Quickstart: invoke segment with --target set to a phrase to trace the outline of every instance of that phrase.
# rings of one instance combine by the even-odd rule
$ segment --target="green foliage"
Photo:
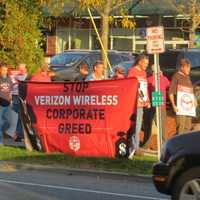
[[[194,89],[197,102],[197,110],[196,108],[197,115],[197,119],[196,117],[197,122],[200,122],[200,86],[197,85]]]
[[[47,8],[49,14],[53,15],[51,16],[56,16],[56,17],[61,15],[65,13],[71,12],[74,8],[75,6],[79,5],[76,0],[70,1],[72,0],[38,0],[39,4],[44,7]]]
[[[29,152],[24,149],[2,146],[4,147],[0,147],[0,161],[13,161],[16,163],[22,164],[43,165],[56,166],[64,168],[65,167],[75,169],[99,170],[128,173],[130,175],[142,174],[146,175],[150,175],[152,172],[152,167],[155,162],[157,162],[157,158],[148,156],[139,156],[141,157],[135,156],[133,161],[118,158],[114,159],[108,158],[101,158],[79,157],[74,157],[66,154],[58,153],[53,153],[47,154],[40,152]]]
[[[40,30],[41,14],[37,1],[31,0],[20,0],[22,1],[14,0],[2,0],[0,6],[1,11],[0,24],[0,61],[8,64],[15,67],[19,63],[26,63],[28,67],[29,72],[35,71],[37,67],[39,67],[43,61],[43,51],[40,46],[42,39],[42,35]]]

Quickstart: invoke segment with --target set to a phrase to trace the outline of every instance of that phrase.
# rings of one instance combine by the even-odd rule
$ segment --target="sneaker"
[[[22,140],[21,136],[20,138],[16,133],[13,137],[13,140],[16,142],[21,142]]]
[[[134,148],[131,153],[129,155],[128,159],[131,160],[132,160],[136,151],[135,150]]]
[[[18,136],[13,140],[16,142],[22,142],[22,138]]]

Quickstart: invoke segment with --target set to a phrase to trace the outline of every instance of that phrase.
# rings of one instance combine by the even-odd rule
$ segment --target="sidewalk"
[[[127,173],[120,172],[116,172],[100,170],[79,169],[66,167],[61,166],[57,165],[53,166],[40,165],[36,164],[18,163],[10,161],[0,161],[0,172],[9,173],[14,172],[20,170],[26,170],[31,171],[36,170],[61,174],[75,175],[88,176],[93,176],[107,178],[117,179],[124,180],[122,179],[131,180],[136,180],[151,181],[152,176],[150,175],[143,175],[139,174],[135,175],[130,175]]]

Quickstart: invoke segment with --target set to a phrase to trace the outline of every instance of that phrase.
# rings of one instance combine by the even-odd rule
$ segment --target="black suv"
[[[200,200],[200,131],[196,131],[182,135],[176,136],[166,142],[163,147],[161,154],[160,162],[154,165],[153,170],[153,180],[156,187],[159,192],[171,195],[173,200],[186,200],[195,199]]]
[[[51,58],[50,65],[50,69],[54,71],[56,76],[55,79],[56,80],[73,81],[79,74],[79,67],[81,63],[84,63],[88,65],[90,71],[92,71],[92,67],[95,62],[101,58],[101,54],[100,50],[93,50],[89,51],[85,50],[74,50],[70,51],[67,51],[56,55]],[[117,65],[119,63],[125,61],[130,61],[134,59],[134,58],[131,54],[123,52],[113,51],[108,51],[108,57],[111,64],[111,66]]]
[[[180,59],[184,58],[188,58],[191,62],[191,74],[190,74],[193,84],[196,85],[200,84],[200,49],[176,49],[172,50],[168,50],[160,55],[160,66],[165,76],[166,76],[170,79],[177,69]],[[154,56],[150,55],[150,64],[154,63],[153,62],[153,57]]]

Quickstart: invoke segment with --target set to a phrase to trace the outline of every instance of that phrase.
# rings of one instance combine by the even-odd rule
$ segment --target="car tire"
[[[195,167],[188,170],[178,177],[178,178],[173,186],[172,191],[172,200],[178,200],[185,199],[189,200],[190,199],[189,197],[195,196],[195,200],[200,198],[200,167]],[[195,195],[195,188],[198,189],[199,189],[199,194],[197,194]],[[197,195],[199,196],[197,197],[196,195]],[[190,196],[187,196],[188,195]],[[186,198],[183,198],[184,197]]]

